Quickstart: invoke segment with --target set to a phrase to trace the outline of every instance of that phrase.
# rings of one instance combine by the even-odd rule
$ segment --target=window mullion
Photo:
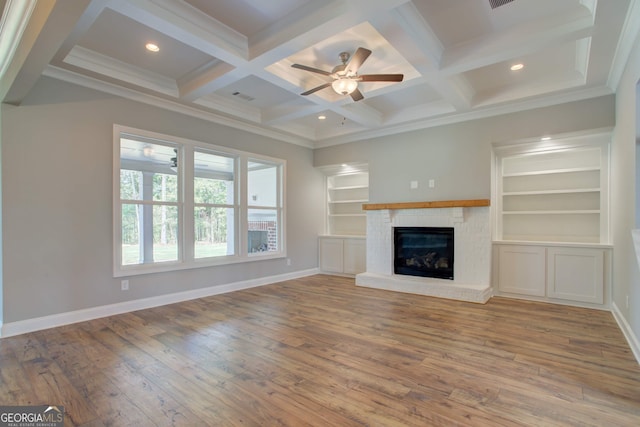
[[[142,215],[140,215],[140,221],[141,239],[143,243],[141,247],[141,258],[144,263],[154,263],[153,250],[153,178],[154,174],[151,172],[142,172],[142,198],[146,203],[141,206],[142,211]]]
[[[248,254],[247,242],[248,238],[248,190],[247,169],[248,159],[246,155],[243,155],[238,157],[238,177],[237,182],[239,186],[238,191],[239,192],[238,196],[238,221],[237,232],[238,234],[236,239],[238,254],[242,257],[246,257]]]
[[[181,241],[184,261],[191,262],[195,259],[194,250],[195,233],[194,210],[194,152],[193,147],[189,145],[182,146],[182,175],[183,181],[181,197],[181,206],[183,207],[181,217],[183,220],[183,226],[181,227],[182,235]]]

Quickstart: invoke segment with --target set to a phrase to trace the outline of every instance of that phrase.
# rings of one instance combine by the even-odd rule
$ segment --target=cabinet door
[[[545,296],[545,247],[535,246],[503,245],[499,247],[498,256],[499,257],[498,286],[500,291],[504,292],[527,295],[540,296]]]
[[[319,238],[320,264],[320,268],[322,271],[329,272],[342,273],[344,268],[343,259],[343,239],[337,238]]]
[[[344,239],[344,273],[351,274],[358,274],[366,271],[366,240],[362,239]]]
[[[548,273],[547,282],[547,297],[601,304],[604,298],[604,251],[600,249],[582,248],[549,247],[547,254]]]

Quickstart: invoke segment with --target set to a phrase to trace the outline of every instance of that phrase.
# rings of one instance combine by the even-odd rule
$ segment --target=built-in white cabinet
[[[329,273],[351,275],[355,275],[366,271],[366,240],[365,236],[357,237],[320,236],[319,241],[320,267],[321,272]]]
[[[515,245],[505,245],[503,246],[497,246],[497,255],[500,268],[498,270],[498,287],[501,292],[523,295],[540,296],[544,296],[546,292],[546,255],[544,247],[537,246]]]
[[[608,304],[608,268],[611,256],[609,214],[609,165],[610,131],[597,131],[541,140],[494,144],[494,167],[492,199],[494,248],[494,280],[498,294],[528,297],[552,301],[600,306]]]
[[[606,249],[565,247],[547,247],[547,296],[550,298],[598,304],[603,304],[604,300],[605,268],[605,261]]]
[[[494,281],[497,285],[497,294],[507,296],[530,297],[534,299],[593,306],[602,306],[608,303],[607,293],[609,288],[611,249],[606,247],[592,247],[553,245],[528,245],[501,243],[494,245]]]

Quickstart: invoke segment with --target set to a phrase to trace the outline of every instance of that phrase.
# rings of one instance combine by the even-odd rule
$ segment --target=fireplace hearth
[[[450,227],[394,227],[394,273],[396,274],[454,280],[454,228]]]

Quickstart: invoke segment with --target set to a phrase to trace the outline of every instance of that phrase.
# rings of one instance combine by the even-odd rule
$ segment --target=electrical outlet
[[[290,266],[291,264],[291,259],[289,258],[287,258],[286,261],[287,266]]]
[[[410,188],[413,189],[417,189],[418,187],[418,181],[414,181],[416,180],[410,182]]]
[[[129,290],[129,280],[122,280],[121,283],[121,289],[122,291]]]
[[[434,188],[435,186],[435,181],[434,179],[430,179],[428,183],[429,184],[429,188]]]

